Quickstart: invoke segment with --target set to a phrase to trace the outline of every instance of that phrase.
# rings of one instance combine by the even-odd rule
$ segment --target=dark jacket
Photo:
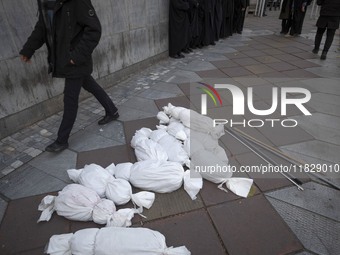
[[[28,39],[20,53],[30,59],[35,51],[41,47],[46,42],[48,50],[49,73],[50,71],[54,77],[69,78],[73,78],[80,77],[84,75],[92,73],[93,67],[91,54],[99,42],[101,35],[101,25],[90,0],[57,0],[54,10],[53,24],[51,25],[46,8],[46,0],[38,0],[39,14],[39,18],[31,35]],[[71,58],[75,64],[70,63]]]
[[[321,5],[320,16],[332,16],[339,17],[340,15],[340,0],[317,0],[317,5]]]

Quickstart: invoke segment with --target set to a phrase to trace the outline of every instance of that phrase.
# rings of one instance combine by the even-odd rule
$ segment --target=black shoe
[[[46,147],[45,150],[45,151],[50,152],[60,152],[68,148],[68,143],[62,144],[56,141]]]
[[[186,49],[190,52],[192,52],[194,51],[190,48]]]
[[[320,50],[315,48],[311,51],[315,54],[318,54],[319,51]]]
[[[327,52],[323,51],[321,57],[320,58],[321,60],[325,60],[326,58]]]
[[[99,121],[98,122],[99,125],[104,125],[110,122],[119,118],[119,115],[117,111],[114,115],[106,115]]]
[[[187,54],[191,53],[190,52],[188,49],[185,49],[181,51],[185,53]]]

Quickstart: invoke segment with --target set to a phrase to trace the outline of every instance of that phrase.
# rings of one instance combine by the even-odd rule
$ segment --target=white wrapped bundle
[[[116,165],[113,173],[112,174],[118,179],[123,179],[127,181],[129,181],[130,175],[130,168],[131,168],[133,164],[131,162],[127,162],[125,163],[121,163]]]
[[[158,160],[168,160],[168,156],[166,152],[159,144],[154,141],[149,139],[151,132],[147,134],[140,132],[142,130],[138,130],[133,137],[131,142],[131,146],[135,149],[135,154],[138,161],[149,160],[149,159]]]
[[[95,228],[79,230],[74,234],[55,235],[51,237],[46,250],[46,254],[55,255],[126,255],[189,255],[192,253],[184,246],[175,248],[171,247],[167,247],[164,236],[160,233],[146,228],[119,228],[112,227],[99,229]]]
[[[181,164],[176,162],[166,161],[162,161],[149,160],[137,162],[131,167],[130,172],[130,183],[135,187],[156,192],[163,193],[167,193],[172,192],[180,188],[184,180],[184,185],[185,189],[192,199],[195,199],[197,195],[203,184],[202,179],[200,176],[197,178],[188,178],[190,171],[185,172]],[[187,178],[183,177],[187,176]]]
[[[73,169],[67,171],[69,176],[71,180],[95,191],[99,196],[107,198],[112,201],[117,205],[122,205],[128,203],[131,199],[132,202],[140,207],[144,207],[149,209],[152,205],[154,201],[155,197],[154,193],[148,192],[140,192],[132,195],[132,189],[130,184],[127,180],[119,179],[115,179],[108,171],[115,172],[116,170],[113,164],[108,167],[109,171],[96,164],[92,164],[90,165],[86,165],[83,169],[77,170]]]
[[[188,138],[185,131],[185,127],[182,123],[178,122],[171,122],[168,127],[167,130],[168,133],[174,137],[179,140],[184,141]]]
[[[165,124],[169,123],[170,119],[169,118],[164,112],[160,111],[157,115],[157,117],[160,121],[160,124]]]
[[[177,139],[172,136],[168,134],[164,136],[158,141],[158,143],[166,152],[168,156],[168,160],[170,161],[177,162],[183,165],[188,165],[190,162],[189,157],[187,153],[184,149],[182,144]]]
[[[71,184],[66,186],[63,190],[58,193],[58,196],[47,196],[43,198],[38,208],[42,213],[38,221],[49,221],[54,211],[59,215],[71,220],[82,221],[93,221],[98,224],[107,224],[107,226],[114,226],[121,227],[130,226],[133,214],[142,212],[135,209],[129,209],[123,213],[116,212],[116,208],[113,202],[109,200],[100,198],[96,192],[88,188],[78,184]]]
[[[224,183],[233,193],[243,197],[247,197],[253,183],[253,179],[243,178],[231,178],[233,173],[228,165],[226,164],[213,153],[209,151],[205,150],[199,150],[194,153],[191,158],[191,171],[198,172],[205,179],[214,183],[219,184],[218,188],[227,192],[223,187]]]

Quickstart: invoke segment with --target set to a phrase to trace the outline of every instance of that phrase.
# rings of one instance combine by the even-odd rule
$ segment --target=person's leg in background
[[[322,54],[320,58],[321,59],[323,60],[326,59],[326,58],[328,51],[332,44],[334,37],[336,29],[328,29],[327,27],[327,32],[326,39],[323,50]]]
[[[45,150],[49,152],[59,152],[67,148],[68,148],[68,139],[76,118],[78,109],[78,102],[79,96],[83,81],[83,78],[65,78],[64,97],[64,110],[62,120],[58,131],[58,135],[57,140],[53,143],[47,146]]]
[[[105,110],[105,116],[97,123],[101,125],[106,124],[113,120],[117,119],[119,117],[118,110],[114,104],[111,99],[101,86],[97,83],[91,75],[88,75],[84,77],[84,78],[82,86],[83,88],[95,96],[95,97],[104,108]]]
[[[311,51],[315,54],[317,54],[319,50],[320,45],[322,40],[323,35],[326,29],[327,28],[318,28],[317,31],[315,38],[315,40],[314,45],[315,45],[313,50]]]

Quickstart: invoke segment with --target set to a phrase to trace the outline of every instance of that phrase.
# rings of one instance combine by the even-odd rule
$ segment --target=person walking
[[[282,21],[281,25],[281,29],[280,34],[286,34],[289,32],[292,22],[292,13],[291,9],[292,5],[292,0],[283,0],[283,1],[279,17]]]
[[[108,95],[98,84],[91,75],[93,70],[92,53],[99,42],[101,35],[101,27],[100,22],[92,5],[91,0],[38,0],[38,6],[39,18],[32,33],[20,52],[21,58],[25,63],[29,63],[36,50],[46,43],[48,51],[48,55],[49,73],[52,73],[52,77],[65,78],[64,92],[64,110],[62,120],[58,132],[57,139],[51,144],[47,146],[45,150],[49,152],[60,152],[68,147],[68,140],[77,115],[79,94],[82,87],[95,96],[105,110],[105,116],[97,123],[100,125],[106,124],[119,117],[118,110]]]
[[[318,53],[322,38],[324,33],[327,29],[326,39],[322,53],[320,59],[325,60],[327,55],[328,51],[332,44],[336,29],[340,28],[339,27],[340,13],[340,0],[317,0],[317,4],[321,6],[320,15],[317,21],[316,26],[318,26],[314,44],[315,46],[312,52],[316,54]]]

